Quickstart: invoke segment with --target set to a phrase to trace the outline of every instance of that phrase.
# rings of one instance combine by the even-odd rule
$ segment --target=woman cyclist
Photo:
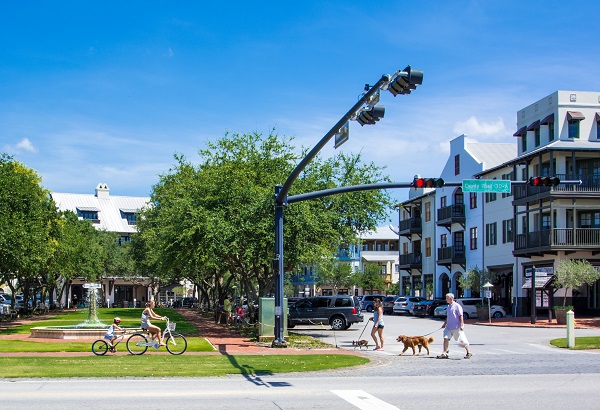
[[[150,300],[150,301],[146,303],[145,308],[141,316],[141,328],[148,331],[151,334],[152,340],[160,342],[161,338],[161,331],[159,327],[155,325],[151,324],[150,319],[166,320],[166,317],[162,317],[157,315],[153,310],[155,304],[154,300]],[[160,346],[164,346],[164,343],[160,343]]]

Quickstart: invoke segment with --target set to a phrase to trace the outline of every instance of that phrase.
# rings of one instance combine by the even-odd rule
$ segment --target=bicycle
[[[124,332],[117,336],[117,340],[114,342],[111,348],[108,343],[105,339],[100,339],[93,342],[91,347],[94,354],[98,356],[104,356],[107,352],[116,353],[116,347],[124,338],[128,333]]]
[[[160,342],[152,339],[147,330],[140,332],[136,332],[129,337],[126,343],[128,351],[134,355],[142,355],[147,351],[148,347],[152,347],[156,350],[159,350],[161,344],[165,343],[167,351],[171,354],[176,355],[183,354],[187,348],[187,339],[182,335],[177,333],[173,333],[176,327],[176,323],[171,323],[167,317],[166,327],[162,335]]]

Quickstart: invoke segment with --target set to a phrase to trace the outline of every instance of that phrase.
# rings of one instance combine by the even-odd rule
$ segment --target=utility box
[[[274,332],[275,320],[275,303],[274,298],[265,297],[263,298],[259,298],[259,315],[258,338],[258,342],[272,342],[275,338]],[[283,316],[282,321],[284,329],[284,338],[288,340],[287,325],[287,317],[288,311],[287,298],[283,298]]]

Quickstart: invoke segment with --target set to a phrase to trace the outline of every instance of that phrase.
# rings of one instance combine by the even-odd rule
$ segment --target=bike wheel
[[[179,334],[171,334],[171,336],[165,339],[166,347],[170,354],[177,355],[183,354],[187,348],[187,341],[183,335]]]
[[[102,356],[106,354],[109,348],[107,342],[103,340],[96,340],[92,345],[92,351],[95,355],[100,356]]]
[[[148,348],[148,340],[143,334],[137,333],[130,336],[126,342],[127,348],[130,353],[134,355],[141,355],[145,353]]]

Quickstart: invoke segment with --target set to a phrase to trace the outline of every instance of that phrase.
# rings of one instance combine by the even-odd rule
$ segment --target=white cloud
[[[31,142],[28,138],[24,138],[16,144],[14,145],[7,145],[5,146],[5,150],[10,153],[16,154],[24,152],[28,152],[35,153],[38,151],[37,149]]]
[[[480,121],[476,116],[470,116],[466,121],[460,122],[461,121],[455,123],[453,129],[454,133],[458,135],[463,134],[467,134],[475,138],[488,139],[496,139],[505,137],[508,131],[505,126],[503,119],[499,117],[496,121],[488,122]]]

